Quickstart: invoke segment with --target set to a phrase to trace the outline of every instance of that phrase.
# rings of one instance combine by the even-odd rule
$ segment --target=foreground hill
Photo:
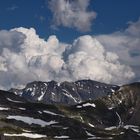
[[[12,140],[17,140],[35,139],[33,138],[45,140],[52,139],[100,139],[105,140],[103,139],[125,140],[139,140],[140,138],[140,83],[133,83],[133,84],[122,86],[119,90],[103,97],[97,99],[84,102],[74,105],[70,106],[60,105],[49,105],[40,103],[36,103],[30,102],[21,97],[18,96],[13,93],[2,91],[0,91],[0,129],[1,139]]]

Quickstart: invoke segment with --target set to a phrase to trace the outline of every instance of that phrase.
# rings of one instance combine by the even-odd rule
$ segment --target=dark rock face
[[[15,140],[29,139],[33,138],[33,135],[43,140],[52,139],[97,139],[105,140],[103,139],[124,140],[140,140],[140,118],[139,120],[140,112],[140,83],[135,83],[133,84],[123,86],[119,89],[112,93],[101,98],[80,103],[75,105],[69,106],[57,104],[51,104],[47,105],[42,103],[36,103],[30,102],[21,97],[9,92],[0,91],[0,134],[3,139],[11,139]]]
[[[110,94],[120,88],[119,87],[119,86],[114,85],[110,85],[94,81],[90,80],[82,80],[80,81],[72,82],[68,82],[58,83],[54,81],[48,82],[34,82],[27,84],[27,86],[22,90],[18,90],[12,89],[11,91],[21,96],[30,101],[36,101],[48,104],[55,104],[53,103],[60,104],[73,105],[79,103],[89,100],[97,99],[98,98]]]
[[[121,116],[123,122],[127,124],[127,123],[135,125],[140,125],[140,119],[138,119],[140,116],[140,83],[133,83],[133,84],[122,86],[119,90],[112,94],[103,98],[102,99],[102,100],[108,108],[113,109],[111,110],[116,110]]]

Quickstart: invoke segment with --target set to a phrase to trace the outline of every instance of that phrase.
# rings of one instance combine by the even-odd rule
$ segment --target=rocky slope
[[[1,139],[12,140],[33,139],[33,138],[45,140],[52,139],[100,139],[127,140],[139,140],[140,138],[140,87],[140,83],[134,83],[132,84],[123,86],[117,91],[103,97],[93,100],[88,101],[78,104],[70,106],[60,105],[48,105],[40,103],[36,103],[30,102],[12,93],[8,92],[0,91],[0,129]]]
[[[72,82],[68,82],[58,83],[54,81],[48,82],[37,82],[37,81],[27,84],[27,86],[23,89],[20,90],[16,89],[11,89],[10,91],[28,100],[28,101],[32,101],[39,102],[47,104],[61,104],[72,105],[83,102],[89,100],[98,99],[96,98],[101,97],[110,94],[115,91],[119,89],[119,86],[114,85],[110,85],[103,83],[98,82],[90,80],[79,80],[81,81]]]

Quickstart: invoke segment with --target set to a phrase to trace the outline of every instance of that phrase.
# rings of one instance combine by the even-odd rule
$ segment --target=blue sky
[[[91,31],[87,32],[78,32],[78,31],[74,29],[61,26],[56,30],[55,30],[51,28],[50,27],[52,23],[52,14],[48,7],[48,1],[46,0],[1,0],[0,3],[0,29],[9,29],[17,27],[34,27],[39,35],[43,38],[47,39],[49,35],[55,34],[61,41],[66,42],[71,42],[77,37],[86,34],[94,35],[111,33],[116,31],[125,29],[128,25],[126,24],[130,21],[137,21],[140,15],[140,0],[91,0],[89,5],[88,10],[93,10],[97,13],[97,17],[91,22],[93,23],[91,29]]]

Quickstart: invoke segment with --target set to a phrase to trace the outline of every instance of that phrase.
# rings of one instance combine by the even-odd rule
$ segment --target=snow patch
[[[89,126],[94,127],[95,127],[93,124],[89,123],[88,122]]]
[[[101,137],[98,137],[94,136],[87,139],[89,139],[94,140],[92,139],[97,140],[101,140],[105,138]],[[106,140],[114,139],[113,138],[113,137],[107,137]]]
[[[112,90],[110,91],[114,93],[116,91],[114,89],[110,89]]]
[[[78,103],[77,102],[77,100],[70,94],[64,89],[61,89],[64,91],[63,94],[68,97],[69,97],[74,100],[74,102]]]
[[[43,135],[31,133],[26,133],[16,134],[12,134],[4,133],[4,136],[14,137],[18,137],[22,136],[22,137],[35,138],[39,138],[48,137],[45,135]]]
[[[18,108],[21,110],[26,110],[26,108]]]
[[[9,110],[9,108],[1,107],[0,106],[0,111],[5,110]]]
[[[60,85],[60,83],[57,83],[58,88]]]
[[[28,88],[26,89],[27,93],[28,91],[32,91],[34,89],[30,88]]]
[[[31,117],[21,116],[10,116],[10,115],[6,118],[8,119],[12,119],[16,120],[21,121],[30,125],[32,124],[36,124],[41,126],[44,127],[47,125],[50,125],[58,123],[58,122],[53,121],[47,122],[40,119],[35,119]]]
[[[63,127],[64,130],[70,128],[68,127]]]
[[[41,101],[43,97],[45,94],[45,92],[41,91],[41,95],[42,96],[38,97],[38,101]]]
[[[47,110],[43,111],[43,112],[48,114],[55,115],[55,116],[59,114],[54,113],[50,111],[45,111]]]
[[[32,98],[35,94],[35,90],[34,87],[32,92],[31,93]]]
[[[88,103],[81,105],[84,107],[90,106],[95,108],[96,106],[94,103],[90,104],[92,103]]]
[[[53,95],[55,95],[55,93],[53,92],[50,93]]]
[[[54,112],[44,110],[43,112],[49,114],[56,116],[59,116],[64,117],[64,115],[53,113]]]
[[[139,126],[129,125],[125,125],[124,128],[126,129],[130,129],[138,133],[140,132],[140,127]]]
[[[46,83],[43,84],[47,87],[49,85]]]
[[[111,110],[115,107],[110,107],[107,109]]]
[[[28,130],[22,129],[22,130],[22,131],[30,133],[31,132],[33,132]]]
[[[76,108],[82,108],[82,106],[78,105],[77,104]]]
[[[105,128],[105,130],[112,130],[118,128],[116,126],[113,126]]]
[[[97,85],[94,87],[99,88],[99,86]]]
[[[40,114],[42,114],[42,112],[40,111],[37,112]]]
[[[72,88],[73,91],[75,91],[75,88]]]
[[[89,136],[96,136],[92,134],[87,131],[85,131],[88,137]]]
[[[56,136],[53,138],[60,139],[66,139],[70,137],[68,136]]]
[[[7,98],[8,101],[16,103],[23,103],[23,102],[10,99],[11,98]]]

